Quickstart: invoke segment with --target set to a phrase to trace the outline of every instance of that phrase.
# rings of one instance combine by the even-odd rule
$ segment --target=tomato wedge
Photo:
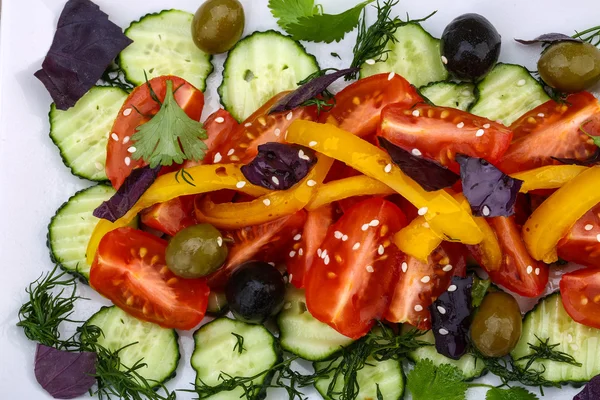
[[[391,241],[391,235],[406,225],[406,220],[401,210],[391,202],[378,198],[373,198],[361,202],[351,209],[330,227],[315,260],[306,274],[305,282],[307,305],[309,311],[314,317],[329,325],[344,335],[353,338],[358,338],[368,333],[375,320],[381,318],[390,301],[389,293],[396,278],[399,265],[400,252]]]
[[[236,267],[249,260],[254,260],[277,263],[285,260],[288,254],[282,250],[291,248],[295,236],[301,233],[307,217],[306,211],[301,210],[293,214],[282,217],[276,220],[259,225],[247,227],[228,232],[223,232],[223,237],[233,240],[233,244],[229,249],[229,254],[224,266],[208,276],[208,283],[211,288],[223,288],[226,284],[229,277]]]
[[[140,213],[141,221],[143,224],[168,235],[173,236],[181,230],[197,223],[194,211],[194,203],[195,195],[189,196],[181,196],[166,202],[157,204],[145,210]]]
[[[600,136],[600,105],[595,97],[587,92],[580,92],[569,96],[564,104],[559,104],[551,100],[530,111],[513,123],[512,128],[514,135],[514,140],[500,162],[499,168],[509,174],[553,164],[560,164],[551,157],[581,159],[588,159],[598,148],[593,142],[581,129],[593,136]]]
[[[596,269],[583,269],[568,273],[562,276],[560,283],[560,292],[563,305],[568,314],[577,322],[595,328],[600,329],[600,270]]]
[[[385,314],[385,319],[391,322],[408,323],[422,330],[431,329],[431,320],[430,313],[428,308],[438,296],[447,290],[454,275],[463,276],[466,272],[466,265],[464,247],[456,243],[444,242],[429,256],[427,262],[422,261],[414,257],[402,254],[401,259],[401,270],[398,281],[392,290],[392,298],[389,306]]]
[[[562,238],[557,247],[558,256],[564,260],[577,263],[587,267],[600,268],[600,243],[598,239],[600,236],[600,204],[598,204],[577,221],[570,229],[566,236]]]
[[[133,144],[130,139],[136,132],[136,128],[147,121],[160,110],[160,105],[152,99],[148,84],[138,86],[134,89],[124,103],[113,125],[107,147],[106,173],[113,186],[118,189],[133,169],[146,165],[142,160],[134,160],[128,150]],[[200,120],[204,104],[204,97],[203,93],[183,79],[175,76],[162,76],[151,79],[148,83],[161,101],[163,100],[166,92],[166,81],[173,81],[174,97],[177,103],[186,113],[189,117],[195,120]]]
[[[453,108],[432,106],[425,104],[419,104],[411,108],[401,104],[394,104],[387,107],[382,111],[378,134],[394,144],[419,156],[434,160],[454,170],[459,171],[458,165],[454,160],[456,154],[460,153],[472,157],[483,158],[493,164],[497,162],[507,150],[512,139],[512,131],[501,124]]]
[[[233,133],[238,129],[239,125],[237,121],[233,118],[229,112],[223,109],[219,109],[209,116],[204,123],[204,127],[208,137],[204,141],[207,147],[206,154],[203,160],[199,161],[186,161],[184,164],[184,168],[188,168],[196,165],[205,164],[215,164],[222,161],[223,155],[218,152],[222,145],[230,140]]]
[[[501,285],[514,292],[526,297],[536,297],[542,294],[548,281],[549,269],[547,265],[532,258],[528,252],[521,236],[521,228],[516,224],[514,215],[511,217],[502,217],[488,218],[487,221],[496,234],[503,256],[501,265],[499,269],[494,271],[488,270],[491,280],[495,283]]]
[[[123,227],[107,233],[100,242],[90,273],[90,285],[102,295],[108,298],[116,305],[136,318],[158,324],[164,327],[187,330],[194,328],[203,319],[208,301],[209,289],[204,279],[182,279],[175,276],[166,266],[165,257],[167,242],[151,234],[127,227]]]
[[[405,79],[395,73],[375,75],[359,80],[345,88],[335,95],[336,105],[328,112],[320,114],[320,122],[332,123],[342,129],[358,136],[363,137],[376,132],[382,109],[388,105],[398,103],[408,108],[419,102],[424,101],[413,86]]]

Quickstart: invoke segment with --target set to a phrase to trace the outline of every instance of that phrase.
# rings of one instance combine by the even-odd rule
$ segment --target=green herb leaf
[[[233,332],[230,333],[236,338],[236,343],[233,348],[234,353],[236,351],[240,354],[241,354],[246,350],[244,346],[244,338],[243,336]]]
[[[449,364],[443,364],[437,367],[428,359],[423,359],[418,362],[415,367],[407,376],[407,385],[412,395],[413,400],[465,400],[468,385],[464,381],[465,379],[459,369]]]
[[[278,25],[285,30],[288,24],[296,22],[299,17],[309,17],[318,11],[314,4],[314,0],[269,0],[268,6],[270,9],[273,16],[278,19]]]
[[[539,360],[548,360],[572,365],[580,367],[583,366],[575,358],[567,353],[553,349],[559,346],[559,344],[549,344],[549,338],[542,340],[536,336],[539,344],[534,344],[528,343],[529,348],[533,351],[531,354],[521,357],[515,361],[520,361],[527,360],[527,363],[523,369],[528,370],[533,364],[533,363]]]
[[[538,400],[538,397],[534,394],[521,387],[511,387],[513,388],[505,389],[493,388],[488,391],[486,395],[486,400]]]
[[[173,81],[166,81],[167,89],[163,103],[159,111],[151,120],[137,128],[137,132],[133,135],[132,139],[135,143],[136,150],[132,155],[135,160],[142,159],[149,163],[152,169],[159,165],[169,166],[175,163],[179,164],[186,160],[203,160],[207,147],[201,139],[207,139],[206,132],[200,122],[192,120],[179,106],[173,97]]]
[[[472,308],[476,308],[480,306],[491,284],[491,282],[489,279],[483,280],[475,276],[472,288]]]

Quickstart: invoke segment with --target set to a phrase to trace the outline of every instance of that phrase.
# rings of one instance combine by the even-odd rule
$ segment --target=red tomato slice
[[[534,260],[529,254],[522,239],[520,227],[516,224],[514,215],[511,217],[502,217],[488,218],[487,220],[491,227],[495,232],[499,242],[503,255],[502,263],[499,270],[493,271],[487,271],[492,281],[520,295],[527,297],[536,297],[542,294],[548,281],[549,269],[547,265],[541,262]],[[477,259],[477,252],[473,252],[474,257]],[[481,260],[477,260],[481,264]]]
[[[113,186],[118,189],[133,169],[146,165],[142,160],[134,160],[128,150],[133,144],[131,138],[136,132],[136,128],[147,121],[160,110],[160,105],[152,99],[148,85],[144,84],[134,89],[124,103],[113,125],[107,147],[106,173]],[[159,99],[163,101],[166,91],[166,82],[170,79],[173,83],[174,97],[179,106],[184,110],[189,117],[195,120],[200,120],[201,115],[204,104],[204,96],[202,92],[181,78],[174,76],[160,76],[150,80],[149,83]]]
[[[401,104],[394,104],[387,107],[382,111],[378,134],[394,144],[419,156],[434,160],[458,172],[459,166],[454,160],[457,153],[485,159],[491,163],[496,163],[509,147],[512,137],[512,132],[501,124],[452,108],[431,106],[426,104],[419,104],[411,108]]]
[[[390,104],[399,103],[408,108],[419,102],[424,101],[413,86],[402,77],[393,73],[384,73],[371,76],[357,81],[335,95],[336,104],[331,111],[321,114],[320,122],[331,123],[358,136],[362,137],[376,132],[382,109]]]
[[[357,204],[330,227],[319,251],[305,278],[307,306],[313,316],[323,322],[328,324],[339,332],[351,338],[358,338],[368,333],[375,320],[381,318],[390,301],[390,291],[396,278],[399,265],[400,252],[390,239],[393,234],[406,225],[406,220],[401,210],[392,203],[379,198],[372,198]]]
[[[139,319],[155,323],[167,328],[189,330],[198,325],[204,316],[208,301],[209,289],[204,279],[183,279],[175,276],[166,266],[165,257],[167,241],[145,232],[126,227],[111,231],[102,238],[90,273],[90,285],[101,294],[109,299],[120,308]]]
[[[600,238],[600,204],[598,204],[577,221],[558,245],[558,253],[559,257],[567,261],[578,263],[587,267],[600,268],[600,243],[598,239]]]
[[[401,258],[401,270],[398,281],[393,289],[392,300],[385,314],[385,319],[391,322],[408,323],[422,330],[431,329],[431,320],[430,313],[428,308],[438,296],[447,290],[454,275],[464,276],[466,272],[466,264],[463,247],[455,243],[443,242],[429,257],[427,263],[410,256],[403,254]]]
[[[600,329],[600,270],[596,269],[583,269],[568,273],[562,276],[560,283],[560,292],[563,305],[568,314],[577,322],[595,328]]]
[[[239,126],[238,122],[233,118],[229,112],[223,109],[219,109],[210,115],[203,124],[208,137],[204,142],[208,148],[205,157],[202,161],[186,161],[184,164],[184,168],[188,168],[196,165],[205,164],[210,164],[222,162],[223,155],[218,152],[222,145],[230,140],[233,134]]]
[[[315,210],[307,212],[307,219],[301,234],[297,234],[294,238],[295,243],[293,245],[291,251],[287,254],[286,261],[287,270],[289,274],[291,283],[298,288],[304,287],[304,281],[306,273],[312,264],[314,259],[317,255],[317,250],[323,242],[326,236],[329,227],[333,222],[334,211],[332,205],[326,205]]]
[[[580,160],[584,160],[590,157],[597,149],[590,138],[579,129],[583,128],[589,135],[600,136],[600,106],[597,99],[591,94],[586,92],[569,95],[565,104],[559,104],[552,100],[541,105],[529,112],[513,123],[511,127],[514,133],[514,140],[500,162],[499,167],[506,173],[514,173],[547,165],[560,164],[551,157],[566,158],[574,158]]]
[[[249,260],[254,260],[277,263],[283,262],[288,254],[283,249],[291,248],[295,236],[301,233],[307,217],[306,211],[301,210],[295,213],[264,224],[244,228],[229,232],[223,232],[223,236],[233,240],[234,244],[229,249],[229,255],[224,266],[208,276],[208,283],[211,288],[223,288],[226,284],[229,277],[236,267]]]
[[[194,200],[196,196],[182,196],[163,203],[157,204],[145,210],[141,214],[141,222],[145,225],[171,236],[173,236],[182,229],[197,224],[194,211]]]

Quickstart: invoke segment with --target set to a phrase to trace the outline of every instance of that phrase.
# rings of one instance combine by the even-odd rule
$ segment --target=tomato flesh
[[[175,276],[168,268],[165,261],[166,241],[148,233],[127,227],[114,230],[106,234],[100,242],[90,273],[90,285],[102,295],[108,298],[116,305],[136,318],[158,324],[162,327],[188,330],[193,328],[200,323],[204,316],[208,301],[209,289],[204,279],[183,279]]]
[[[382,317],[390,301],[390,290],[396,278],[401,253],[391,241],[391,235],[406,225],[406,220],[401,210],[392,203],[380,198],[372,198],[358,204],[346,213],[330,227],[317,255],[306,275],[305,281],[307,308],[315,318],[329,325],[344,335],[353,338],[358,338],[368,333],[375,320]]]
[[[600,236],[600,204],[593,208],[577,221],[564,238],[558,243],[558,256],[564,260],[580,264],[587,267],[600,268],[600,243],[598,239]]]
[[[582,269],[563,275],[560,282],[560,292],[563,305],[568,314],[577,322],[595,328],[600,329],[600,270],[596,269]]]
[[[196,224],[194,209],[194,202],[195,196],[182,196],[166,202],[157,204],[143,211],[140,215],[143,224],[168,235],[173,236],[182,229]]]
[[[182,167],[187,168],[197,165],[204,164],[212,164],[222,162],[223,155],[219,153],[219,149],[226,143],[230,141],[233,134],[239,127],[238,122],[233,118],[229,112],[223,109],[219,109],[210,115],[203,124],[208,138],[203,141],[207,147],[206,153],[204,159],[200,161],[195,161],[187,160]]]

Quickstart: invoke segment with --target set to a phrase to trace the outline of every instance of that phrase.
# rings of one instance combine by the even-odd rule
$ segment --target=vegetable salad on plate
[[[30,284],[17,322],[28,339],[37,342],[34,368],[36,380],[52,397],[68,399],[88,394],[99,398],[174,399],[184,391],[198,399],[265,399],[268,389],[279,388],[279,398],[306,400],[308,387],[332,400],[401,399],[408,392],[414,400],[463,400],[473,388],[483,389],[488,400],[532,400],[544,395],[543,387],[582,386],[576,400],[600,399],[600,212],[600,103],[591,90],[600,80],[600,27],[512,39],[480,14],[457,15],[436,39],[421,25],[436,13],[417,19],[400,17],[401,4],[394,0],[367,0],[336,14],[312,0],[270,0],[267,5],[279,29],[244,33],[246,12],[238,0],[205,0],[194,14],[174,8],[144,15],[122,30],[91,0],[66,0],[51,46],[36,76],[50,94],[50,136],[72,174],[97,183],[71,196],[48,224],[48,245],[55,267]],[[306,42],[336,43],[356,30],[353,58],[344,69],[324,68],[305,46]],[[114,305],[101,308],[85,322],[70,317],[81,301],[76,285],[88,285]],[[226,54],[218,93],[222,107],[202,120],[208,76],[214,73],[212,56]],[[537,71],[501,61],[502,36],[538,55]],[[181,362],[192,363],[196,380],[179,388],[166,387]],[[179,350],[180,332],[193,330],[194,348],[191,356]],[[486,373],[499,377],[499,386],[474,381]],[[78,324],[73,336],[60,335],[64,323]],[[521,307],[525,298],[538,302],[529,312]]]

